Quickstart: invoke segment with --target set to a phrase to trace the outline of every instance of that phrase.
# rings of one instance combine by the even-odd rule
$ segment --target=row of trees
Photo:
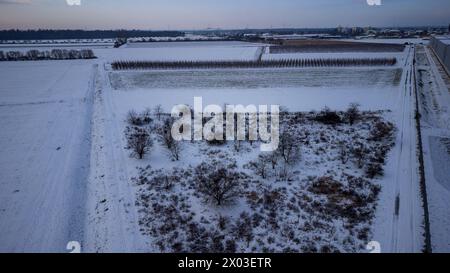
[[[91,49],[73,50],[58,49],[54,49],[49,51],[30,50],[26,52],[16,51],[8,51],[6,52],[0,51],[0,61],[21,61],[44,60],[59,60],[82,59],[92,59],[96,58],[95,54]]]
[[[228,68],[267,68],[308,67],[337,67],[360,66],[394,66],[397,62],[397,58],[365,58],[363,59],[290,59],[274,60],[252,61],[171,61],[164,62],[158,61],[117,61],[112,63],[112,68],[115,70],[164,69],[205,69]]]

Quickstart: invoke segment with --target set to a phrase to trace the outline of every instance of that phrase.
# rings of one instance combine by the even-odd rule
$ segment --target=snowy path
[[[400,136],[398,140],[399,150],[395,183],[395,194],[391,248],[391,252],[418,252],[422,250],[423,239],[421,233],[422,212],[420,202],[417,153],[417,134],[414,119],[414,108],[413,77],[412,68],[414,56],[414,49],[410,47],[409,58],[406,60],[405,67],[404,89],[402,93],[402,104],[400,110],[401,115],[399,124]]]
[[[393,110],[396,125],[398,130],[397,134],[396,145],[392,152],[387,163],[386,170],[386,178],[382,182],[383,190],[377,213],[374,232],[374,240],[379,241],[383,252],[393,253],[416,252],[421,252],[423,243],[422,228],[423,210],[421,206],[418,169],[417,148],[417,134],[415,126],[414,111],[413,75],[412,71],[414,54],[414,49],[410,46],[407,50],[407,57],[403,62],[404,70],[401,85],[399,86],[397,102]]]
[[[118,124],[122,118],[116,114],[112,93],[106,73],[101,67],[96,75],[94,113],[92,122],[93,132],[92,130],[91,172],[89,176],[87,209],[88,213],[86,225],[85,252],[141,252],[147,250],[145,238],[140,234],[136,209],[134,205],[135,195],[132,188],[125,153],[123,149],[125,145],[122,141],[122,131]]]
[[[2,68],[0,92],[2,96],[0,110],[0,125],[2,132],[0,139],[0,172],[2,176],[0,182],[0,252],[66,252],[66,246],[69,241],[82,241],[83,237],[84,203],[89,153],[90,112],[92,104],[91,93],[91,65],[74,62],[61,62],[57,64],[48,62],[37,62],[32,65],[16,63]]]

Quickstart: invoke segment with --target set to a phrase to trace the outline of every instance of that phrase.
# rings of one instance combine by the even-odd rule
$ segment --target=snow
[[[324,107],[327,106],[337,110],[344,110],[348,107],[349,103],[355,102],[361,104],[361,108],[365,110],[389,110],[396,106],[395,98],[397,89],[393,88],[376,89],[344,88],[270,88],[268,89],[227,89],[213,90],[209,89],[197,90],[175,89],[145,89],[129,90],[125,92],[114,92],[114,96],[117,101],[120,101],[123,108],[117,110],[122,114],[126,114],[126,112],[132,108],[141,109],[154,106],[161,104],[166,111],[170,111],[174,105],[182,104],[193,105],[194,101],[194,97],[202,97],[205,105],[211,104],[222,105],[226,104],[259,105],[281,105],[286,107],[292,111],[303,111],[320,110]]]
[[[104,74],[97,67],[94,76],[94,105],[93,109],[91,139],[92,143],[89,163],[91,167],[87,181],[87,187],[85,229],[85,234],[83,240],[83,251],[88,252],[139,252],[148,249],[144,247],[145,240],[140,233],[134,205],[134,198],[135,194],[130,186],[129,164],[123,151],[124,144],[122,143],[121,132],[118,127],[121,118],[114,111],[114,104],[108,94],[104,95],[104,91],[108,92],[104,85],[106,83]]]
[[[362,89],[360,90],[398,86],[401,78],[401,69],[377,67],[375,68],[313,68],[303,69],[299,68],[291,69],[230,69],[196,70],[144,71],[139,71],[111,72],[109,76],[113,87],[117,89],[133,90],[138,88],[147,89],[180,89],[193,90],[212,89],[217,90],[224,89],[262,89],[279,88],[314,87],[339,88],[344,89],[348,87],[357,87]]]
[[[0,172],[2,176],[0,183],[0,252],[64,252],[67,242],[77,240],[82,242],[84,226],[84,210],[89,152],[90,110],[92,105],[90,84],[92,68],[87,62],[64,62],[0,63],[0,94],[0,125],[2,129],[0,136]]]
[[[450,248],[450,188],[448,182],[450,179],[450,172],[448,167],[448,163],[450,158],[450,151],[448,143],[448,139],[450,139],[450,94],[446,83],[449,79],[447,73],[441,68],[439,70],[439,63],[437,59],[429,48],[419,48],[417,55],[421,56],[418,60],[417,74],[422,85],[418,85],[420,96],[420,103],[422,118],[422,127],[425,170],[430,216],[431,240],[433,251],[439,253],[444,252],[448,252]]]
[[[115,72],[109,71],[106,64],[116,60],[256,60],[266,45],[229,42],[184,43],[160,43],[130,44],[120,48],[94,48],[97,60],[14,62],[0,63],[0,125],[2,129],[0,136],[0,252],[64,252],[68,241],[80,241],[85,252],[142,252],[158,250],[151,236],[143,235],[139,225],[141,207],[135,203],[142,194],[131,179],[140,173],[136,168],[151,164],[153,169],[189,168],[197,165],[213,151],[203,145],[184,145],[183,154],[187,159],[179,163],[172,161],[161,145],[155,145],[150,155],[142,161],[129,157],[124,133],[126,113],[133,108],[138,111],[161,104],[166,112],[179,103],[192,105],[196,96],[202,96],[204,104],[282,105],[293,111],[317,111],[327,106],[334,110],[345,110],[351,102],[359,103],[362,110],[375,111],[396,125],[395,145],[388,155],[385,175],[374,181],[382,187],[375,218],[371,227],[374,235],[368,239],[380,241],[383,252],[419,252],[423,247],[423,218],[418,185],[412,68],[412,50],[409,46],[405,53],[397,55],[400,63],[394,68],[288,69],[185,71],[150,71]],[[429,136],[448,136],[448,128],[441,128],[447,122],[448,96],[442,92],[435,95],[442,111],[429,114],[430,124],[424,125],[424,143],[429,194],[433,245],[439,251],[449,251],[449,192],[442,182],[446,172],[433,172],[433,168],[443,169],[438,163],[445,155],[442,146]],[[325,159],[308,152],[311,163],[302,163],[308,174],[318,175],[336,165],[328,160],[324,166],[313,163]],[[239,165],[256,157],[255,149],[244,150],[236,156],[228,145],[219,150],[238,160]],[[289,54],[284,57],[350,57],[361,58],[362,54],[334,54]],[[207,210],[210,212],[222,212],[234,217],[246,206],[239,203],[231,209]],[[342,242],[345,233],[337,220],[334,224],[340,232],[331,239]],[[192,202],[192,209],[200,213],[205,210],[205,204]],[[272,55],[263,54],[263,58],[283,58],[282,54]],[[393,53],[377,54],[376,56],[391,57]],[[349,167],[349,171],[360,175],[360,171]],[[306,190],[295,186],[289,189]],[[270,187],[282,188],[276,183]],[[292,197],[288,188],[286,196]],[[341,132],[335,133],[345,139]],[[433,69],[432,74],[440,73]]]
[[[309,80],[295,82],[288,88],[265,87],[256,88],[241,83],[235,88],[227,88],[217,83],[204,87],[205,83],[216,75],[227,74],[219,70],[211,72],[202,82],[202,88],[197,85],[177,79],[177,73],[161,72],[170,80],[160,80],[170,87],[172,81],[182,84],[176,88],[171,89],[154,86],[155,82],[152,80],[150,85],[144,81],[134,79],[135,76],[145,79],[155,77],[149,72],[120,72],[119,86],[114,84],[116,75],[110,76],[116,89],[112,94],[118,107],[113,111],[124,117],[130,109],[142,110],[160,103],[168,112],[173,105],[182,103],[192,105],[194,96],[201,96],[205,104],[276,104],[288,107],[292,111],[302,111],[319,110],[326,106],[338,110],[344,110],[350,102],[358,102],[363,110],[392,110],[391,117],[400,128],[397,137],[397,144],[389,157],[385,176],[380,182],[383,187],[374,227],[374,240],[381,241],[383,252],[420,252],[423,246],[422,227],[422,211],[420,203],[417,169],[414,159],[416,150],[413,114],[413,100],[411,91],[410,70],[412,63],[410,48],[406,57],[400,62],[405,68],[400,84],[389,83],[386,79],[378,81],[370,78],[372,70],[367,70],[367,75],[352,77],[352,73],[362,73],[350,70],[332,70],[336,79],[332,81],[327,81],[323,70],[316,70],[319,87],[313,87],[316,78],[310,76],[311,69],[298,70],[299,74],[296,78],[304,76]],[[246,78],[246,83],[254,78],[265,79],[258,76],[258,71],[250,70],[251,77]],[[285,80],[271,81],[275,86],[285,84]],[[399,212],[396,216],[396,201],[398,195],[400,205]],[[197,79],[202,76],[197,74],[191,77]],[[159,166],[166,164],[152,163]],[[245,75],[247,71],[240,72]]]
[[[258,49],[261,45],[237,42],[173,42],[171,43],[160,42],[156,43],[132,43],[114,50],[108,49],[98,49],[94,50],[96,56],[110,62],[120,60],[148,60],[158,61],[181,60],[254,60]]]

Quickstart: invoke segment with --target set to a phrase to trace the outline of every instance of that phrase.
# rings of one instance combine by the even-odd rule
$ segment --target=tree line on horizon
[[[181,37],[185,36],[185,33],[180,31],[157,31],[135,30],[51,30],[47,29],[33,30],[19,30],[14,29],[10,30],[0,30],[0,40],[47,40],[70,39],[114,39],[119,38],[142,37]]]

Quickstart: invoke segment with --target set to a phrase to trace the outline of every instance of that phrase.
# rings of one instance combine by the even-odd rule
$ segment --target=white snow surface
[[[258,44],[235,42],[158,42],[156,43],[138,43],[128,44],[115,50],[107,49],[97,49],[94,51],[97,57],[108,61],[127,60],[167,61],[182,60],[254,60],[257,56],[258,49],[264,45]]]
[[[301,85],[288,88],[217,88],[194,89],[190,88],[156,89],[132,86],[128,89],[116,90],[111,87],[108,73],[103,64],[116,60],[173,60],[256,59],[261,45],[221,43],[216,45],[162,46],[133,48],[129,46],[117,49],[95,49],[98,61],[66,61],[8,62],[0,63],[0,125],[2,129],[0,142],[0,252],[65,252],[67,241],[80,241],[86,252],[137,252],[154,250],[150,239],[142,236],[139,230],[137,208],[135,204],[136,193],[129,180],[138,173],[135,168],[140,163],[130,158],[124,147],[123,125],[126,113],[131,109],[141,110],[161,103],[167,112],[176,104],[192,104],[194,96],[202,96],[205,104],[280,104],[294,111],[320,110],[325,106],[342,111],[352,102],[360,103],[363,110],[390,110],[390,118],[398,128],[396,144],[389,156],[385,177],[379,180],[382,190],[374,226],[374,240],[380,241],[383,252],[419,252],[422,247],[422,212],[419,198],[411,71],[411,53],[400,62],[404,69],[400,85],[373,85],[365,88],[357,85],[307,87]],[[149,160],[157,166],[172,164],[158,147]],[[397,195],[400,203],[399,214],[395,213]]]
[[[2,130],[0,136],[0,252],[64,252],[69,241],[82,241],[83,237],[87,173],[89,169],[90,137],[90,115],[92,104],[92,65],[87,62],[61,61],[63,62],[34,62],[0,63],[0,126]]]

